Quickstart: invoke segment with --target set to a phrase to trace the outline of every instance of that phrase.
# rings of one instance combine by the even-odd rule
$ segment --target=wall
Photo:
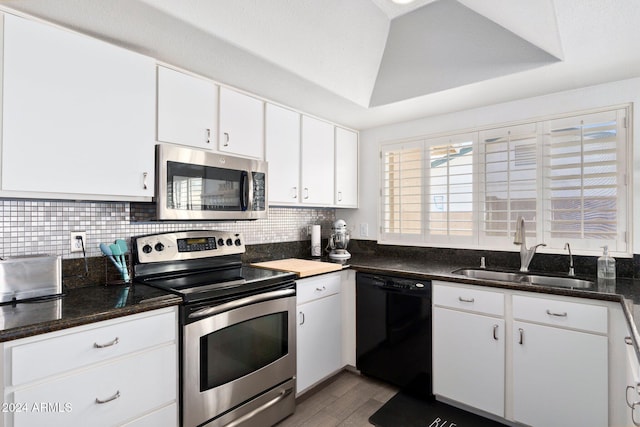
[[[337,210],[336,216],[345,219],[354,238],[376,240],[378,236],[378,222],[379,214],[378,203],[380,178],[379,173],[379,154],[380,144],[385,142],[468,129],[545,117],[550,115],[610,106],[640,102],[640,78],[636,78],[521,100],[439,116],[427,117],[417,120],[361,131],[360,138],[359,179],[360,185],[359,210]],[[633,136],[633,188],[640,188],[640,136],[633,133],[633,128],[640,129],[640,114],[635,114],[630,131]],[[640,197],[634,197],[632,202],[634,212],[640,212]],[[633,227],[633,241],[640,242],[640,227]],[[361,233],[364,223],[368,226],[368,236]],[[640,253],[640,243],[635,245],[634,253]]]
[[[149,223],[131,223],[130,218],[130,204],[123,202],[86,202],[39,200],[18,200],[0,199],[0,257],[39,254],[47,254],[60,255],[64,258],[81,258],[83,253],[70,253],[70,231],[87,231],[86,253],[90,257],[102,255],[97,245],[102,242],[111,243],[118,238],[127,239],[132,236],[178,230],[209,229],[240,232],[244,235],[245,244],[275,243],[308,240],[306,231],[307,225],[318,224],[322,225],[322,237],[328,237],[335,218],[335,209],[295,208],[270,208],[268,219],[252,221],[228,222]]]

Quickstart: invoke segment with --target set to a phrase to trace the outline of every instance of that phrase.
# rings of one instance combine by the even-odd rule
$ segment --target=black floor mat
[[[452,426],[461,427],[506,427],[504,424],[478,416],[435,400],[425,401],[405,393],[399,392],[369,418],[369,422],[378,427],[448,427]]]

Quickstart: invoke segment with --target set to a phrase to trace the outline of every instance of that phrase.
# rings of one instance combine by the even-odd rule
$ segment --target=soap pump
[[[604,245],[603,247],[603,255],[597,259],[597,277],[599,282],[602,281],[608,282],[611,281],[615,281],[616,277],[615,259],[609,255],[608,250],[608,246]]]

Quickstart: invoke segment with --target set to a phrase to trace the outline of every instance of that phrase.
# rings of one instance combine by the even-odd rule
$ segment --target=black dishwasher
[[[432,344],[431,329],[432,325],[431,308],[431,282],[427,280],[420,280],[364,273],[356,273],[356,367],[361,373],[390,383],[400,387],[403,391],[425,399],[432,399],[432,360],[431,356]]]

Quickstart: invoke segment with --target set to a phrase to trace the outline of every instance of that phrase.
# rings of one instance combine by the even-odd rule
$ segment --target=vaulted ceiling
[[[4,0],[0,4],[124,46],[229,85],[257,94],[266,98],[345,125],[360,129],[611,81],[640,76],[640,1],[633,0],[418,0],[408,5],[398,5],[387,0],[94,0]]]

